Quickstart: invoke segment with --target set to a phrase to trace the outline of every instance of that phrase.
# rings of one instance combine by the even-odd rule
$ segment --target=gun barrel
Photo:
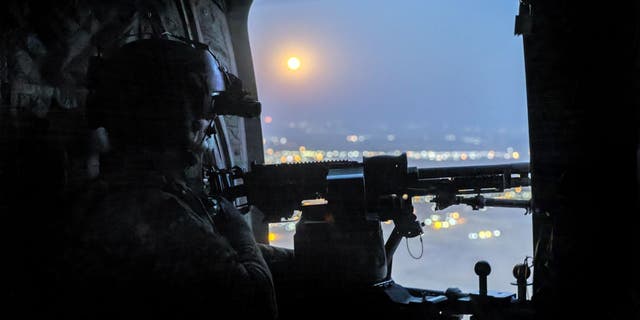
[[[520,208],[526,209],[530,208],[531,204],[530,200],[523,200],[503,199],[497,199],[489,198],[485,199],[485,206],[495,207],[499,207]]]
[[[417,171],[417,179],[428,179],[448,177],[464,177],[502,174],[507,175],[515,174],[528,175],[530,168],[529,163],[514,163],[512,164],[501,164],[495,165],[473,166],[446,167],[434,168],[419,168]]]
[[[454,204],[456,195],[504,192],[505,189],[517,187],[530,186],[529,163],[515,163],[496,165],[451,167],[410,169],[412,179],[408,185],[408,191],[412,196],[423,195],[436,195],[439,208],[442,209]],[[500,206],[525,207],[529,204],[516,202],[510,203],[497,203],[493,205]]]
[[[531,205],[530,200],[506,199],[486,198],[481,195],[477,195],[477,196],[469,198],[458,196],[455,202],[457,204],[464,204],[472,206],[474,209],[478,209],[486,207],[501,207],[518,208],[529,209]]]

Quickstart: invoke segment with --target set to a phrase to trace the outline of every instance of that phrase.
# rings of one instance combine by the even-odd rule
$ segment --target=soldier
[[[95,127],[103,127],[108,137],[109,151],[100,160],[100,179],[74,206],[64,258],[65,271],[60,278],[65,289],[58,302],[64,317],[121,317],[158,315],[188,318],[210,317],[217,313],[232,313],[237,317],[276,318],[277,310],[272,275],[245,219],[232,203],[221,197],[212,201],[204,195],[201,175],[207,137],[215,133],[216,103],[228,103],[229,95],[225,94],[225,73],[221,71],[214,56],[206,49],[184,41],[156,38],[134,41],[95,61],[91,79],[93,86],[87,105],[89,122]]]

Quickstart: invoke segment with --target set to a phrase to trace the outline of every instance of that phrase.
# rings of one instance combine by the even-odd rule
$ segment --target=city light
[[[446,161],[452,162],[457,161],[498,161],[512,159],[521,159],[521,153],[517,151],[510,152],[496,152],[492,150],[456,150],[444,151],[422,150],[393,150],[389,151],[377,150],[363,150],[359,149],[343,150],[330,150],[316,149],[303,145],[296,146],[296,143],[283,136],[272,136],[264,140],[264,144],[265,164],[271,164],[291,162],[307,162],[331,160],[359,160],[363,157],[370,157],[384,155],[400,156],[404,152],[409,160],[441,162]],[[346,141],[357,145],[367,140],[365,135],[346,135]],[[283,149],[283,146],[291,145],[295,149]],[[515,188],[515,192],[520,193],[522,189]],[[296,161],[296,155],[300,157],[300,161]],[[282,160],[284,155],[285,160]]]
[[[489,230],[482,230],[476,233],[474,232],[468,234],[468,238],[472,240],[480,239],[481,240],[485,240],[490,239],[496,237],[500,237],[502,234],[500,230],[494,230],[493,232]]]

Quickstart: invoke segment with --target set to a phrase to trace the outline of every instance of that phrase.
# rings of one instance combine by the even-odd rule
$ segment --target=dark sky
[[[258,94],[263,106],[263,116],[272,116],[273,123],[263,125],[265,137],[292,122],[306,121],[318,131],[330,126],[358,134],[382,132],[401,133],[408,130],[453,132],[465,129],[491,131],[500,129],[526,136],[526,101],[522,44],[522,39],[513,35],[518,0],[485,1],[463,0],[407,0],[393,1],[371,0],[255,0],[249,18],[249,32],[258,85]],[[298,56],[303,64],[298,71],[290,71],[285,67],[289,56]]]

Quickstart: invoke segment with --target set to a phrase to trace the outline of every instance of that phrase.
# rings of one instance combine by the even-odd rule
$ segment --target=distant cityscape
[[[492,130],[469,127],[465,127],[454,130],[443,128],[436,129],[417,126],[394,131],[380,124],[374,132],[352,132],[339,123],[314,124],[306,121],[291,122],[287,125],[279,124],[272,126],[274,121],[269,115],[263,119],[265,135],[263,139],[265,162],[269,164],[333,160],[360,160],[364,157],[380,155],[399,155],[405,152],[410,162],[422,165],[437,166],[447,162],[451,165],[467,165],[465,163],[496,163],[529,161],[528,133],[526,128],[508,130],[504,128]]]
[[[503,163],[509,161],[528,161],[529,157],[529,151],[519,151],[510,147],[505,150],[456,150],[446,151],[424,150],[399,150],[401,149],[383,151],[379,150],[360,150],[356,149],[342,150],[309,150],[305,146],[301,146],[296,150],[267,148],[265,151],[265,163],[269,164],[311,162],[316,161],[347,160],[360,160],[364,157],[369,157],[381,155],[393,155],[398,156],[405,152],[410,162],[422,162],[447,163],[451,165],[462,162],[499,162]]]

